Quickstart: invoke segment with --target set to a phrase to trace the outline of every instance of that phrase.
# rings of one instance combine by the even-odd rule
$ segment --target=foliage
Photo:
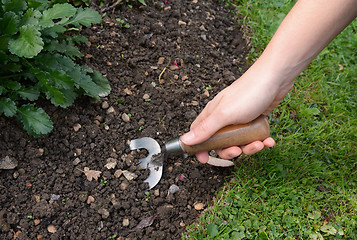
[[[236,169],[230,178],[230,182],[225,184],[223,191],[217,194],[216,200],[200,219],[198,224],[190,226],[186,238],[193,239],[357,239],[357,185],[356,146],[357,124],[356,89],[357,60],[355,56],[357,20],[354,20],[327,48],[323,50],[304,72],[299,76],[291,93],[287,95],[282,103],[269,115],[272,134],[277,143],[274,148],[265,150],[251,157],[240,157]],[[258,57],[295,1],[284,0],[264,1],[240,0],[238,6],[240,18],[239,23],[248,26],[252,50],[249,55],[251,62]]]
[[[86,95],[98,99],[109,94],[110,88],[107,80],[98,72],[93,70],[86,66],[80,66],[75,63],[75,59],[83,56],[78,49],[75,44],[79,42],[87,42],[86,38],[77,34],[82,26],[88,26],[101,21],[101,15],[92,9],[77,8],[67,3],[51,5],[51,1],[43,0],[1,0],[0,17],[0,113],[8,117],[15,117],[21,122],[28,133],[36,137],[50,132],[53,127],[49,117],[42,108],[36,107],[36,101],[42,98],[47,98],[52,104],[65,108],[71,106],[78,95]]]

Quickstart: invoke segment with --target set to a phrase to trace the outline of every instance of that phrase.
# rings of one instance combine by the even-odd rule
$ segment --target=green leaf
[[[0,116],[3,112],[6,117],[11,117],[15,115],[17,110],[15,102],[8,98],[4,99],[3,97],[1,100],[0,98]]]
[[[212,236],[212,238],[215,237],[218,233],[218,228],[216,224],[212,223],[210,223],[207,227],[207,231],[211,238]]]
[[[84,90],[87,95],[92,97],[96,99],[99,99],[98,95],[99,93],[97,86],[92,80],[90,76],[82,72],[81,71],[80,81],[78,85],[78,87]]]
[[[331,235],[335,235],[337,232],[337,231],[332,225],[328,224],[328,225],[323,226],[320,228],[320,232],[321,231],[325,233],[327,233]]]
[[[56,4],[51,8],[47,10],[44,11],[40,23],[41,26],[46,27],[50,27],[54,26],[54,24],[53,20],[60,19],[67,17],[72,17],[76,12],[76,8],[71,5],[72,4],[65,3],[63,4]]]
[[[39,19],[41,16],[41,15],[40,11],[31,9],[28,9],[25,14],[24,14],[22,19],[20,25],[32,25],[37,26],[39,21]]]
[[[244,239],[246,235],[245,234],[244,232],[240,232],[234,231],[231,235],[231,239],[234,240],[239,240]]]
[[[24,0],[2,0],[3,8],[5,12],[9,12],[11,11],[17,13],[18,13],[26,9],[27,7],[26,1]]]
[[[10,37],[5,35],[1,36],[0,37],[0,51],[6,51],[7,53],[8,49],[8,43],[10,39]]]
[[[92,24],[96,24],[100,22],[101,20],[101,15],[96,11],[92,9],[88,8],[84,9],[82,8],[78,8],[77,13],[71,20],[66,23],[66,25],[73,25],[77,27],[78,27],[81,25],[83,25],[87,27],[91,25]]]
[[[269,240],[269,239],[266,233],[264,232],[260,232],[256,239],[259,240]]]
[[[33,101],[37,100],[40,94],[40,92],[38,88],[34,87],[29,87],[31,88],[22,88],[16,92],[23,98],[21,99]]]
[[[96,71],[94,71],[94,73],[90,75],[97,86],[98,88],[98,95],[99,97],[103,97],[108,96],[111,91],[111,88],[109,84],[107,79],[98,72]]]
[[[2,86],[6,87],[5,88],[17,91],[18,90],[21,88],[21,84],[19,82],[15,81],[8,80],[6,81],[3,83],[2,82]]]
[[[33,57],[37,55],[43,48],[44,43],[43,42],[41,36],[40,38],[41,33],[33,26],[29,25],[25,25],[20,28],[20,36],[15,40],[10,40],[9,43],[9,48],[10,52],[20,57],[32,58]]]
[[[308,214],[308,218],[315,220],[319,219],[321,216],[321,212],[314,210],[316,211],[311,211],[313,212]]]
[[[14,12],[6,12],[3,17],[0,21],[0,28],[3,35],[8,35],[10,36],[15,34],[18,32],[19,18]]]
[[[52,40],[45,48],[47,51],[52,52],[59,52],[64,54],[72,59],[73,59],[76,57],[82,57],[83,55],[74,44],[73,42],[64,41],[60,42],[56,40]]]
[[[142,5],[146,6],[147,5],[144,0],[138,0]]]
[[[61,34],[65,32],[66,30],[66,28],[60,25],[55,25],[52,27],[46,28],[41,31],[42,35],[45,36],[51,36],[53,38],[57,38],[59,33],[60,34]]]
[[[26,131],[31,135],[37,137],[43,134],[47,134],[48,133],[52,130],[53,126],[53,124],[49,117],[42,108],[35,108],[33,104],[27,104],[18,108],[18,114],[17,116],[19,121],[23,123],[23,126]]]

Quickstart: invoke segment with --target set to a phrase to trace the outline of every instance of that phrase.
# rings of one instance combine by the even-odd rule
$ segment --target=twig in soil
[[[168,66],[169,66],[171,62],[171,58],[169,58],[169,62],[168,63],[164,68],[160,74],[159,77],[158,81],[159,79],[159,84],[161,84],[161,78],[163,74],[166,70]]]
[[[122,0],[117,0],[114,4],[110,6],[104,7],[101,9],[101,12],[105,12],[116,7],[117,5],[121,3]]]

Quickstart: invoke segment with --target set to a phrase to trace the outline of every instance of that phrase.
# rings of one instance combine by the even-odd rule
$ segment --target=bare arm
[[[294,6],[281,24],[260,58],[252,65],[244,75],[218,94],[214,99],[210,101],[191,126],[191,131],[182,137],[182,141],[186,144],[191,145],[199,143],[207,139],[219,129],[230,124],[247,123],[262,114],[267,114],[278,105],[293,86],[295,79],[308,65],[357,15],[357,0],[300,0]],[[253,154],[266,147],[272,147],[275,143],[273,139],[268,138],[262,142],[257,141],[245,146],[236,146],[217,151],[220,156],[227,159],[235,157],[242,153]],[[208,160],[208,152],[196,154],[198,160],[205,164]]]

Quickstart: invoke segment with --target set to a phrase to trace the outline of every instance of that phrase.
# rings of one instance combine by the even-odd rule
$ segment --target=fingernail
[[[195,138],[194,133],[190,131],[190,132],[187,133],[182,136],[180,137],[182,138],[180,138],[183,143],[184,141],[184,143],[189,145],[194,139]]]

